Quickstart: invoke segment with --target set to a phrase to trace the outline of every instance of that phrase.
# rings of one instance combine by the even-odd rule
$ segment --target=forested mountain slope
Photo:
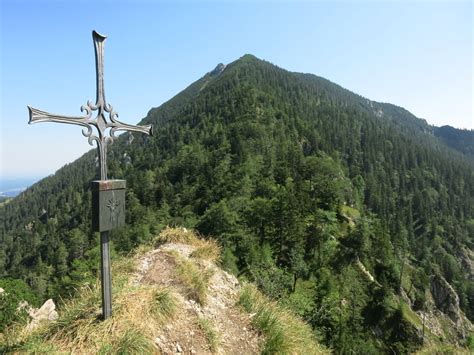
[[[441,127],[436,127],[434,131],[435,136],[439,138],[449,146],[455,149],[472,158],[474,158],[474,130],[459,129],[449,126],[443,126]]]
[[[127,179],[127,226],[112,233],[115,252],[125,253],[147,240],[167,224],[195,228],[205,235],[217,237],[223,248],[223,266],[241,277],[255,281],[264,293],[290,307],[313,326],[326,345],[338,351],[381,352],[409,352],[442,341],[464,345],[469,342],[470,319],[474,320],[474,162],[466,156],[450,148],[435,136],[427,124],[400,107],[370,101],[322,78],[309,74],[291,73],[248,54],[227,66],[220,65],[162,106],[151,110],[142,123],[155,123],[153,138],[123,136],[112,147],[108,176]],[[24,280],[40,298],[65,294],[97,274],[98,237],[90,232],[90,199],[89,182],[95,175],[94,151],[35,185],[1,209],[0,275]]]

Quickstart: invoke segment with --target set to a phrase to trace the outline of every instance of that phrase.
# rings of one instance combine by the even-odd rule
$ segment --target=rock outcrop
[[[458,251],[458,256],[460,264],[465,271],[466,269],[469,280],[474,281],[474,251],[464,247],[461,247]]]
[[[32,318],[30,322],[27,327],[27,330],[31,331],[39,326],[42,322],[47,321],[52,321],[58,319],[58,314],[56,310],[56,306],[52,299],[48,299],[39,309],[31,308],[28,311],[29,316]]]
[[[210,73],[209,71],[210,76],[216,76],[222,73],[224,70],[226,66],[222,63],[219,63]]]
[[[459,301],[459,297],[453,287],[449,284],[445,278],[439,275],[433,275],[431,279],[430,291],[432,299],[432,313],[437,314],[437,318],[440,320],[445,319],[444,326],[442,327],[445,334],[451,334],[451,337],[456,338],[465,339],[468,334],[473,331],[473,325],[460,308]],[[449,322],[452,324],[448,326]]]
[[[450,318],[453,322],[458,323],[461,319],[461,313],[459,305],[459,297],[451,285],[442,276],[438,275],[431,276],[431,284],[430,288],[436,307]]]

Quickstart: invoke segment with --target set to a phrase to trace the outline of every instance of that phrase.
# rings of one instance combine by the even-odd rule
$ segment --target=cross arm
[[[42,122],[51,122],[71,124],[78,125],[85,127],[88,131],[83,131],[84,136],[90,137],[92,133],[92,128],[90,125],[90,120],[89,116],[75,117],[77,116],[66,116],[55,114],[50,113],[34,108],[28,105],[29,115],[29,124],[32,124]]]
[[[138,125],[136,126],[123,123],[115,119],[109,125],[111,128],[110,135],[113,136],[115,132],[120,131],[132,131],[137,132],[144,133],[148,135],[153,136],[153,126],[151,125]]]
[[[86,126],[89,124],[87,116],[80,117],[59,115],[46,112],[32,107],[28,105],[29,115],[29,124],[41,122],[53,122],[71,124]]]

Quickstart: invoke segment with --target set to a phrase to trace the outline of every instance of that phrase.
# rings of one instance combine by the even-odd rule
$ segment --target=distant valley
[[[12,178],[0,178],[0,199],[5,198],[9,198],[14,197],[18,195],[32,185],[42,178],[34,177],[26,178],[21,178],[16,179]]]

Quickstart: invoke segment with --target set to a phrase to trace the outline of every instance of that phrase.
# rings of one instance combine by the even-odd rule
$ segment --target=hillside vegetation
[[[232,273],[255,283],[263,294],[293,310],[320,334],[322,343],[337,352],[380,353],[406,353],[442,343],[466,348],[473,343],[471,332],[474,315],[474,164],[471,158],[447,146],[424,121],[395,105],[374,102],[350,92],[327,80],[310,74],[292,73],[249,55],[226,66],[219,66],[160,107],[152,109],[142,123],[155,123],[155,136],[150,138],[123,135],[113,147],[109,161],[110,177],[127,179],[127,226],[111,233],[115,253],[121,255],[150,240],[167,225],[192,228],[217,240],[222,249],[222,266]],[[1,207],[0,276],[16,279],[41,299],[73,296],[78,285],[97,276],[99,250],[97,236],[90,231],[90,182],[95,176],[95,152],[89,152]]]
[[[459,151],[472,158],[474,158],[474,131],[465,129],[460,130],[450,126],[444,126],[440,127],[435,127],[434,134],[449,146]]]
[[[54,322],[46,322],[31,332],[21,323],[9,328],[0,342],[0,352],[134,354],[173,353],[179,352],[204,354],[210,353],[317,354],[329,353],[318,342],[310,327],[281,306],[271,301],[249,284],[241,285],[237,279],[218,268],[215,263],[220,259],[219,246],[215,241],[199,239],[192,231],[168,228],[146,245],[141,247],[131,257],[115,259],[113,263],[114,315],[106,321],[100,321],[100,289],[99,282],[81,287],[76,297],[65,302],[60,308],[59,318]]]

